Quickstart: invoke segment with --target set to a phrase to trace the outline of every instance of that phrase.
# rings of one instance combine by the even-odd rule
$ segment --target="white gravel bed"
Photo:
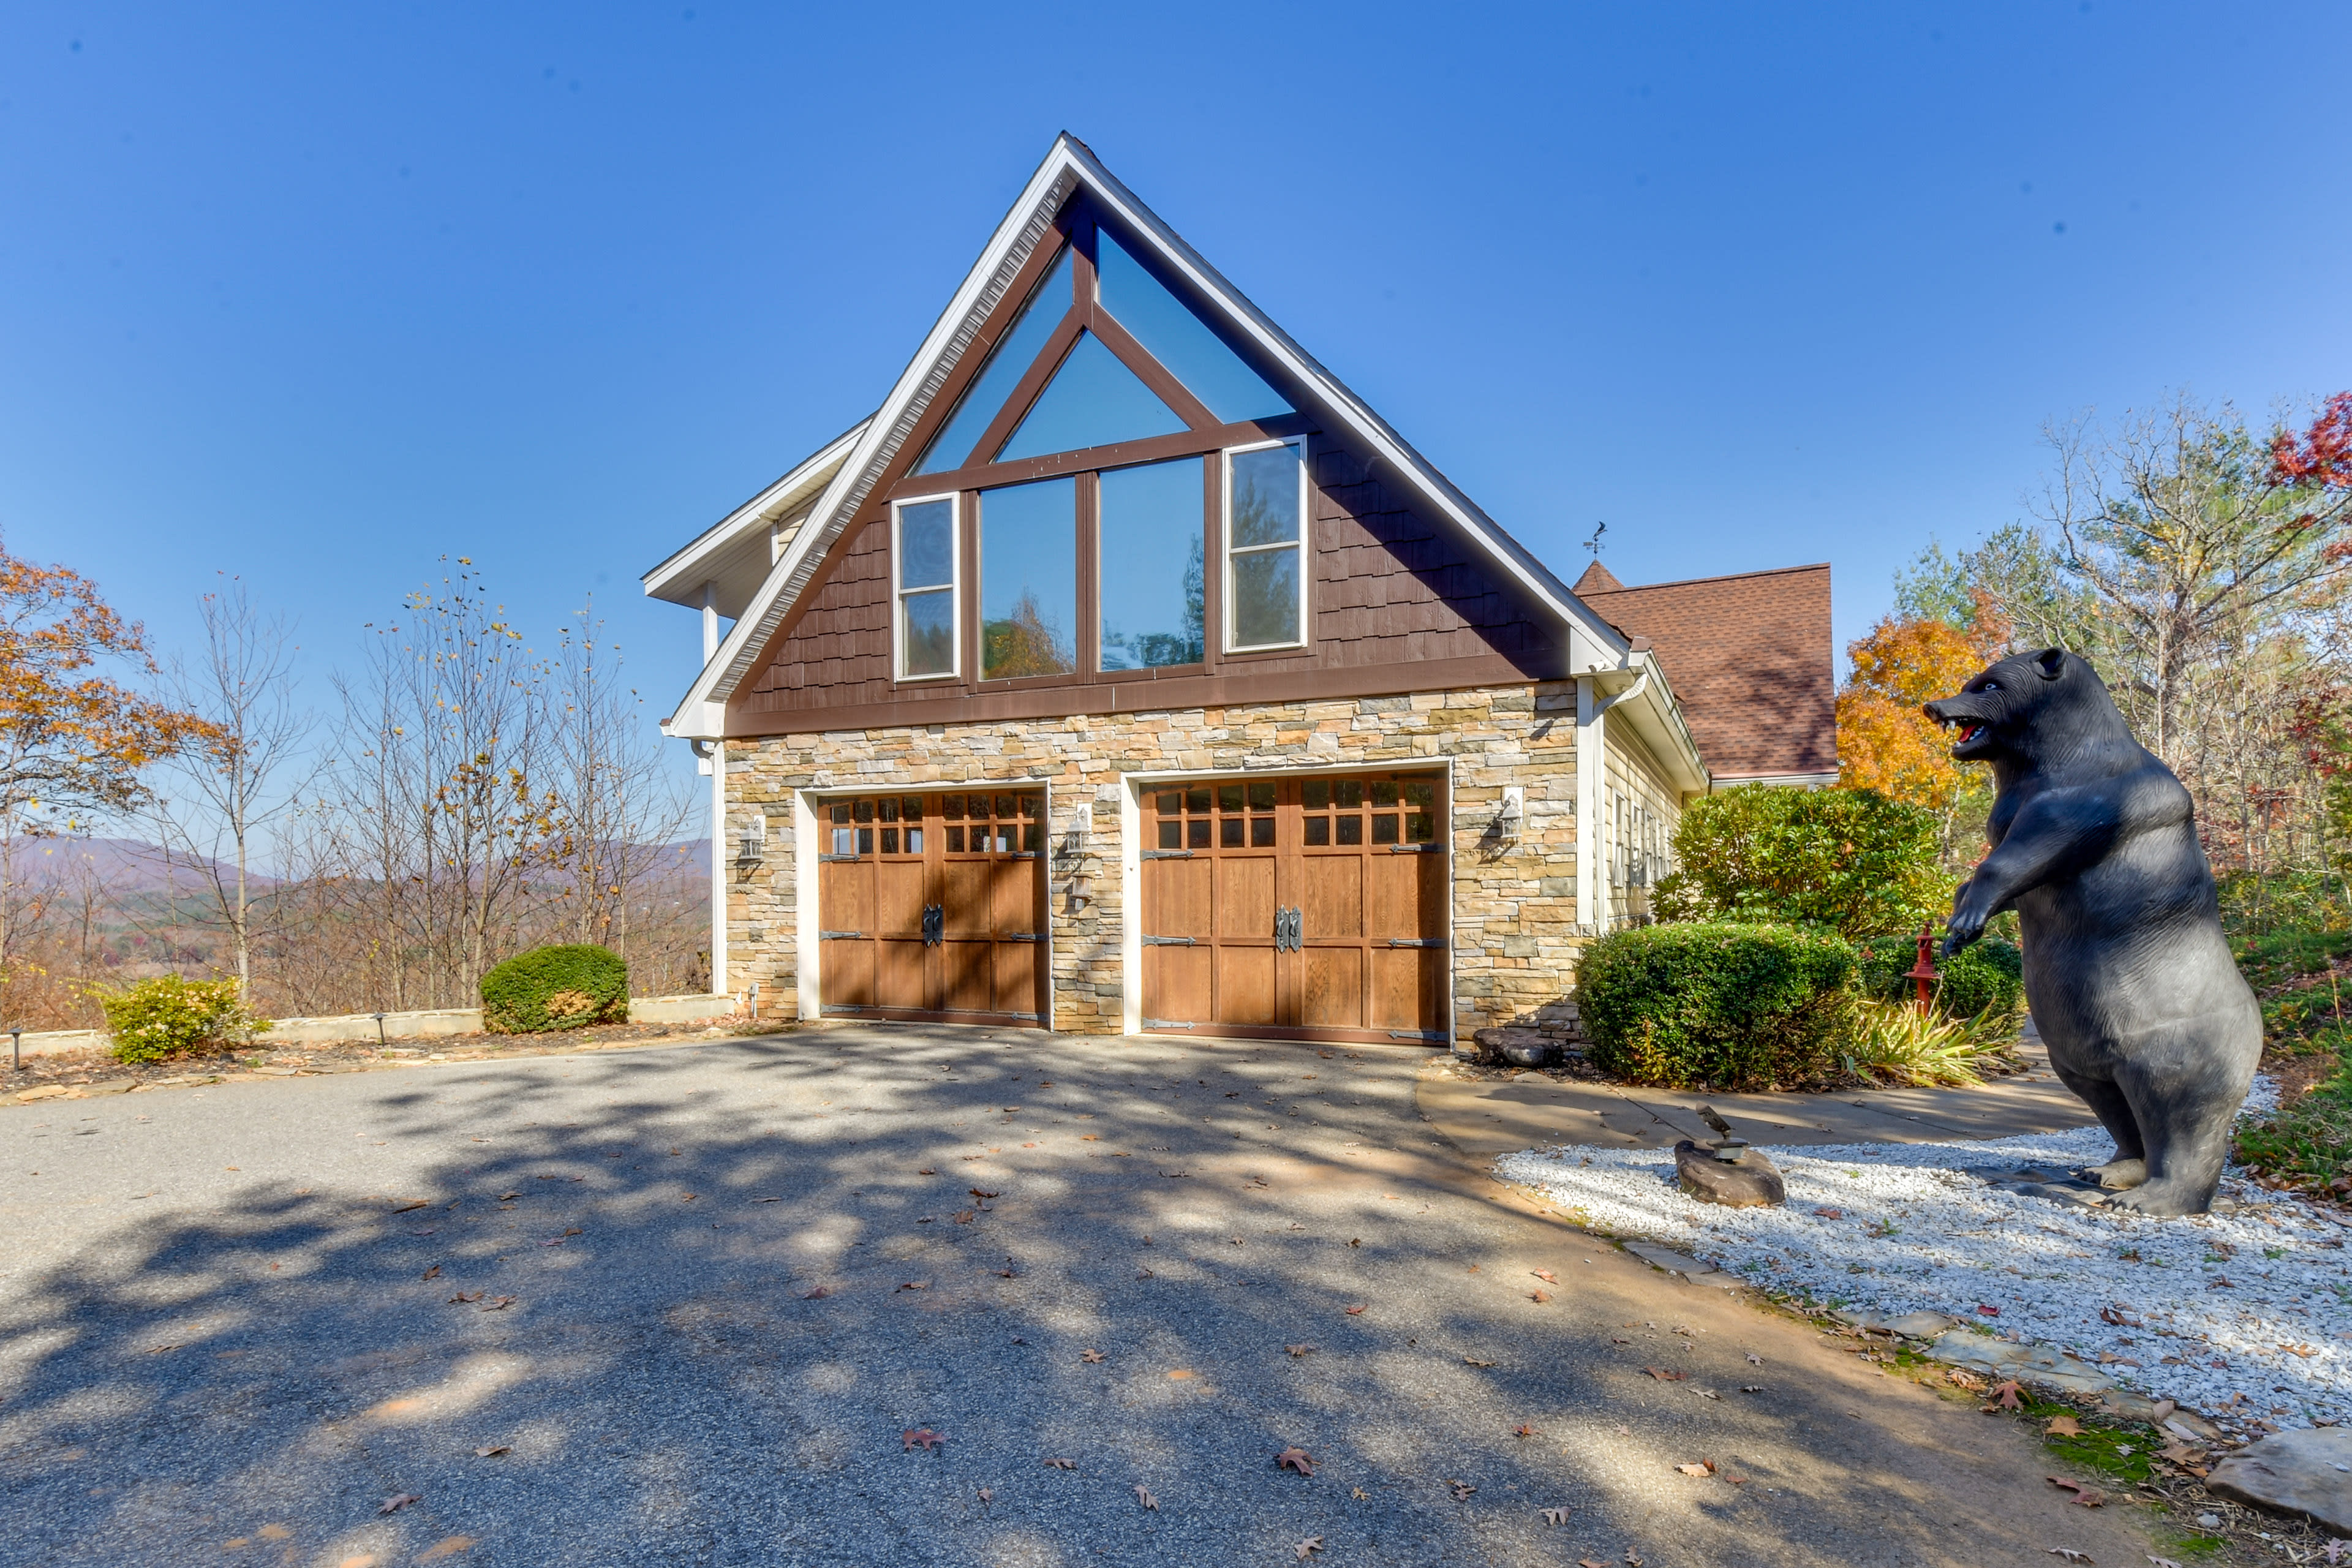
[[[1571,1215],[1612,1234],[1665,1242],[1768,1288],[1828,1306],[1883,1314],[1937,1311],[2014,1340],[2068,1350],[2120,1384],[2231,1424],[2251,1417],[2286,1426],[2352,1419],[2352,1232],[2306,1203],[2231,1178],[2221,1190],[2242,1205],[2234,1212],[2168,1221],[2021,1195],[1989,1185],[1970,1170],[2011,1171],[2026,1163],[2065,1168],[2098,1163],[2112,1155],[2113,1142],[2096,1127],[1976,1142],[1770,1147],[1789,1189],[1785,1206],[1736,1210],[1697,1202],[1678,1190],[1670,1150],[1564,1146],[1503,1156],[1494,1168],[1503,1179],[1539,1189]]]

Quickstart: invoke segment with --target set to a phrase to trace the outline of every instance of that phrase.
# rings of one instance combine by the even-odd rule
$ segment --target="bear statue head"
[[[2055,647],[2000,659],[1969,680],[1958,695],[1926,703],[1922,711],[1939,724],[1959,731],[1949,753],[1958,762],[2034,763],[2056,753],[2120,741],[2130,744],[2129,731],[2105,685],[2089,664],[2078,656]]]

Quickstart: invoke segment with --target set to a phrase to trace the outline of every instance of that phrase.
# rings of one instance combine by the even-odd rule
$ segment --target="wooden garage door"
[[[820,808],[819,901],[822,1005],[825,1015],[1043,1026],[1047,1012],[1043,794],[1034,790],[877,796],[831,801]]]
[[[1280,1037],[1445,1043],[1449,968],[1445,951],[1446,867],[1442,827],[1445,816],[1442,775],[1402,774],[1240,780],[1148,787],[1143,797],[1142,880],[1144,1028]]]

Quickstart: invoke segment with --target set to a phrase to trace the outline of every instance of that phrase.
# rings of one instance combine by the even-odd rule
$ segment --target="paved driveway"
[[[1418,1116],[1415,1053],[868,1026],[736,1042],[180,1089],[1,1110],[0,1563],[56,1564],[1289,1563],[1314,1540],[1322,1563],[1790,1564],[2049,1564],[2053,1545],[2123,1564],[2146,1555],[2124,1510],[2066,1507],[2029,1436],[1840,1356],[1811,1330],[1641,1266],[1494,1187]],[[1312,1475],[1276,1467],[1291,1447],[1311,1455]]]

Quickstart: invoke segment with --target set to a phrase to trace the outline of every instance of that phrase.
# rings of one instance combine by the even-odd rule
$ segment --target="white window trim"
[[[1309,555],[1312,524],[1307,437],[1302,436],[1226,448],[1221,453],[1220,548],[1222,647],[1226,655],[1307,647],[1311,638],[1310,622],[1312,570]],[[1298,499],[1299,535],[1295,543],[1244,547],[1240,553],[1262,553],[1290,547],[1297,552],[1299,595],[1298,617],[1299,637],[1289,641],[1241,646],[1235,639],[1233,562],[1236,552],[1232,542],[1232,500],[1233,458],[1239,455],[1280,447],[1294,447],[1297,452],[1300,493]]]
[[[893,584],[892,625],[894,678],[900,682],[927,682],[961,679],[961,660],[963,645],[963,588],[962,578],[963,534],[960,492],[953,491],[908,498],[891,502],[891,573]],[[952,635],[950,668],[944,671],[910,675],[905,668],[905,600],[909,592],[902,584],[901,514],[905,508],[944,500],[950,505],[950,578],[946,589],[950,597]],[[940,591],[937,585],[925,585],[911,592],[926,595]]]

